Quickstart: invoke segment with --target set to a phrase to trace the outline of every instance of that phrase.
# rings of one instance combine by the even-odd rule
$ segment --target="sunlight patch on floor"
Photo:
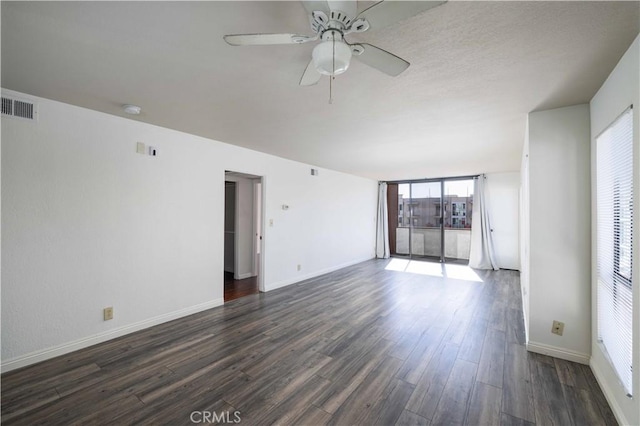
[[[387,266],[384,268],[387,270],[404,272],[409,264],[409,260],[394,258],[392,258],[389,262]]]
[[[444,277],[442,267],[440,263],[428,262],[421,262],[411,260],[405,271],[406,272],[413,273],[438,277]]]
[[[444,264],[433,262],[418,261],[405,259],[392,258],[385,268],[385,270],[411,273],[443,278],[448,278],[467,281],[478,282],[484,282],[473,269],[468,266],[451,264]]]

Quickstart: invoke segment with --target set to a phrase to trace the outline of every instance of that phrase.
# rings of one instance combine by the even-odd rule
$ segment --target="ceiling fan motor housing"
[[[332,30],[339,30],[343,35],[355,32],[366,32],[370,27],[369,22],[363,18],[354,19],[346,13],[339,10],[332,10],[328,15],[323,11],[318,10],[311,13],[311,27],[314,32],[322,36],[325,31]]]

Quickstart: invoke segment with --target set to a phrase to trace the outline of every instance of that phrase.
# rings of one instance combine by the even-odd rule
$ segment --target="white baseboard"
[[[607,401],[613,412],[616,419],[620,425],[632,425],[626,418],[622,409],[615,398],[611,396],[614,394],[608,385],[603,372],[601,371],[596,362],[592,361],[589,365]]]
[[[303,275],[300,275],[290,279],[284,280],[274,283],[265,285],[265,291],[270,291],[290,285],[298,283],[302,281],[310,279],[328,273],[347,267],[360,263],[373,259],[375,257],[368,257],[348,262]]]
[[[42,350],[37,351],[8,360],[3,360],[0,366],[0,370],[2,373],[33,364],[91,346],[147,328],[183,317],[219,306],[223,305],[225,299],[216,299],[214,300],[169,313],[160,315],[152,318],[107,331],[98,334],[73,341]]]
[[[240,280],[252,277],[255,275],[251,272],[246,272],[248,273],[240,274],[235,274],[234,277],[235,280]]]
[[[566,349],[535,342],[528,342],[526,345],[526,349],[531,352],[537,353],[554,357],[582,364],[589,365],[591,357],[590,355]]]

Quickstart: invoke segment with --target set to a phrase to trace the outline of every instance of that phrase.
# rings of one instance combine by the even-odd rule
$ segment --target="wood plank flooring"
[[[479,281],[452,279],[440,265],[414,269],[440,276],[386,270],[389,260],[373,260],[275,291],[248,296],[213,309],[2,375],[2,424],[192,424],[207,419],[219,423],[239,419],[246,425],[290,424],[309,425],[332,424],[395,425],[616,425],[613,414],[588,367],[527,352],[525,348],[518,273],[511,271],[476,271]]]
[[[225,272],[224,277],[224,301],[228,302],[239,298],[258,293],[259,292],[257,276],[239,280],[234,279],[233,273]]]

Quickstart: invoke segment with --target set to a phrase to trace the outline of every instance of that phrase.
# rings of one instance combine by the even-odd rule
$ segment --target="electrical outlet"
[[[299,263],[297,266],[297,271],[301,271],[301,266]]]
[[[108,307],[103,309],[103,313],[104,321],[111,320],[113,319],[113,307]]]
[[[565,324],[562,322],[554,320],[552,325],[552,329],[551,332],[560,336],[562,336],[563,335],[564,327]]]

